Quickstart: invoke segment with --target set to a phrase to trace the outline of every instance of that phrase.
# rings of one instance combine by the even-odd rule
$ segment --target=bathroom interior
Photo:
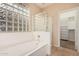
[[[79,37],[79,19],[78,21],[79,17],[78,18],[79,14],[79,3],[0,3],[0,56],[79,56],[79,39],[78,41]]]

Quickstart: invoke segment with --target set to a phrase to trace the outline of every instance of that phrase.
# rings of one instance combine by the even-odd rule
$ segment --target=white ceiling
[[[44,8],[51,4],[52,3],[33,3],[36,5],[41,8]]]

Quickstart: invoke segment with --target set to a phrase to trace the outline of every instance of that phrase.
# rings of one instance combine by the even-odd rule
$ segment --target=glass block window
[[[37,14],[34,16],[33,23],[33,31],[47,31],[48,29],[48,17],[46,13],[39,13],[41,14]]]
[[[26,32],[27,30],[27,18],[28,16],[27,17],[28,13],[27,11],[29,11],[25,9],[18,6],[14,4],[11,4],[4,3],[0,4],[0,32]]]

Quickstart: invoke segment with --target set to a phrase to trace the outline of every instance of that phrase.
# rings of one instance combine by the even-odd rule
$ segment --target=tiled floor
[[[63,48],[59,47],[61,48],[56,47],[52,47],[52,51],[50,52],[52,52],[52,56],[79,56],[79,53],[77,51],[69,49]]]
[[[70,49],[75,50],[75,42],[74,41],[70,41],[62,39],[60,41],[60,46],[66,48]]]

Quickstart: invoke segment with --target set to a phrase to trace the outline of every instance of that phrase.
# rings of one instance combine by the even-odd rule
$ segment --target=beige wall
[[[78,7],[78,4],[69,4],[65,3],[67,4],[52,4],[49,6],[45,8],[44,7],[44,11],[46,11],[49,15],[50,16],[52,17],[53,28],[52,32],[53,30],[52,35],[52,45],[54,46],[58,46],[58,40],[59,28],[59,12],[65,10],[67,10],[73,8]]]

